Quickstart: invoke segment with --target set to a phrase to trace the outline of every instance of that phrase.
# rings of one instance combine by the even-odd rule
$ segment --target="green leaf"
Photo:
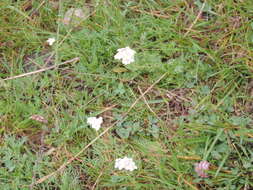
[[[119,83],[117,89],[113,92],[116,94],[117,94],[121,95],[125,93],[126,91],[124,88],[124,87],[123,83]]]
[[[9,172],[12,172],[15,168],[15,163],[14,165],[13,161],[9,160],[7,160],[4,162],[6,167],[8,168]]]
[[[130,130],[132,129],[126,128],[120,127],[122,128],[117,128],[116,131],[116,133],[121,137],[119,138],[126,139],[129,137],[130,133]]]
[[[129,70],[124,67],[115,67],[111,70],[116,73],[121,73],[126,72]]]
[[[159,128],[157,125],[153,124],[153,126],[152,124],[149,130],[149,131],[154,138],[158,138],[159,136],[160,129]]]
[[[121,176],[112,176],[110,181],[115,184],[118,183],[122,182],[123,180],[124,182],[125,177]]]

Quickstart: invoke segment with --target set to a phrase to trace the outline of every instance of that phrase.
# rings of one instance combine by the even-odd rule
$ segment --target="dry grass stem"
[[[5,81],[10,80],[11,80],[19,78],[26,77],[31,75],[36,74],[47,71],[53,69],[54,69],[60,66],[71,63],[75,63],[80,60],[77,56],[76,58],[71,59],[59,64],[44,68],[34,71],[22,74],[15,76],[9,77],[1,80]]]

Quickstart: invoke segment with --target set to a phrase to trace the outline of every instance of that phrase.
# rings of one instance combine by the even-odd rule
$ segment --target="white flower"
[[[127,170],[132,171],[136,169],[137,169],[137,167],[132,158],[124,157],[123,159],[119,158],[120,159],[116,159],[115,164],[115,168],[120,170],[124,169]]]
[[[51,47],[53,45],[56,40],[55,38],[48,38],[47,42]]]
[[[133,62],[134,62],[134,56],[136,52],[130,48],[128,47],[124,47],[126,48],[121,48],[117,50],[117,54],[113,57],[115,58],[113,59],[122,60],[122,63],[125,65],[129,64]]]
[[[101,125],[103,122],[103,118],[101,117],[98,118],[94,117],[90,117],[87,119],[87,123],[93,128],[97,131],[100,129]]]

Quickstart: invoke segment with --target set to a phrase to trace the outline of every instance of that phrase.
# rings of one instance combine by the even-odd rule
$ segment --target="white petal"
[[[121,58],[122,60],[122,55],[119,53],[117,53],[114,57],[114,59],[120,60]]]
[[[123,64],[126,65],[131,63],[134,62],[134,58],[132,57],[128,58],[123,58],[122,61]]]

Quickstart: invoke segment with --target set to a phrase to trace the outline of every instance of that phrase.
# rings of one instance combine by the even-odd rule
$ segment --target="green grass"
[[[203,13],[188,33],[188,29],[194,22],[203,4],[200,0],[140,0],[124,1],[112,0],[108,1],[98,0],[91,3],[94,8],[92,16],[80,23],[78,27],[72,28],[61,23],[65,13],[70,7],[79,8],[84,4],[81,0],[66,0],[58,2],[58,7],[54,8],[52,1],[2,0],[0,4],[0,77],[3,79],[58,64],[78,56],[81,61],[41,73],[6,81],[0,80],[0,130],[1,134],[0,163],[0,189],[30,189],[29,185],[55,171],[65,162],[70,159],[107,128],[117,121],[115,126],[101,137],[66,167],[63,171],[39,184],[31,189],[60,189],[64,190],[77,189],[113,189],[117,190],[148,189],[188,189],[249,190],[253,188],[253,158],[252,143],[253,133],[252,122],[253,64],[253,23],[252,19],[253,5],[252,0],[238,1],[208,0],[203,8]],[[137,51],[135,63],[125,66],[113,58],[117,49],[128,46]],[[114,168],[114,161],[125,156],[133,157],[138,169],[132,172],[118,170]],[[209,177],[204,179],[198,177],[194,170],[194,164],[204,159],[212,164],[208,172]],[[87,125],[86,121],[89,116],[101,116],[105,119],[102,127],[97,133]],[[165,77],[141,98],[123,120],[125,114],[136,100],[166,72]],[[29,119],[33,114],[38,114],[49,120],[47,125]],[[57,37],[57,42],[52,46],[48,46],[45,41],[51,37]],[[51,61],[46,61],[51,54]]]

